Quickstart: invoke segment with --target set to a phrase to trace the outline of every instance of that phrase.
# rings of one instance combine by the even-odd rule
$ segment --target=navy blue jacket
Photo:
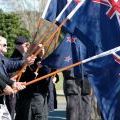
[[[14,72],[19,69],[22,65],[24,61],[21,60],[17,61],[13,61],[7,58],[1,54],[0,55],[0,90],[3,91],[3,89],[7,86],[5,85],[10,85],[11,86],[12,85],[14,81],[10,80],[8,72],[9,73],[10,72]],[[0,104],[4,104],[4,99],[3,101],[4,97],[5,96],[0,96]]]
[[[22,66],[23,62],[24,61],[18,60],[20,61],[13,61],[7,58],[1,54],[0,55],[0,89],[3,90],[5,88],[6,84],[11,85],[13,84],[13,81],[9,79],[9,74],[7,73],[11,72],[14,72],[20,68]]]
[[[35,93],[47,94],[48,90],[49,80],[49,78],[46,78],[46,80],[43,80],[36,83],[32,85],[28,86],[26,86],[28,87],[20,92],[18,92],[24,96],[25,94],[26,96],[26,94],[31,96],[34,92]],[[34,63],[34,64],[29,67],[26,68],[26,70],[22,75],[20,81],[22,82],[26,82],[24,81],[28,82],[34,79],[35,79],[36,76],[35,73],[34,73],[38,66],[37,67],[37,62],[39,62],[41,60],[38,56],[37,58]],[[48,67],[44,65],[43,67],[39,69],[38,74],[37,78],[38,77],[48,74],[49,72],[50,74],[50,68],[48,68]],[[15,49],[11,57],[13,60],[21,60],[23,59],[23,55],[16,49]]]

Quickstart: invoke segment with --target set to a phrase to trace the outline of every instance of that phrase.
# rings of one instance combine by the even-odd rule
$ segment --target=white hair
[[[8,40],[4,37],[0,36],[0,44],[2,42],[6,42]]]

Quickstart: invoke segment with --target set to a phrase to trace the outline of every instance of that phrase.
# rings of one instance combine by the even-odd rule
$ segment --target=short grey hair
[[[8,40],[4,37],[0,36],[0,42],[5,41],[6,41]]]

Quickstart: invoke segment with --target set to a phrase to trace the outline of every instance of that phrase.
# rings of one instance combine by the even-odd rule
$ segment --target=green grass
[[[56,89],[59,90],[63,90],[63,77],[62,73],[59,73],[59,80],[57,84],[56,82]]]

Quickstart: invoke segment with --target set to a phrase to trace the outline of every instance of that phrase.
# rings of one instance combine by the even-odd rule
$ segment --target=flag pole
[[[61,17],[65,11],[69,6],[73,0],[70,0],[65,6],[57,17],[50,26],[47,30],[47,32],[46,30],[44,34],[46,33],[46,37],[47,35],[49,39],[50,36],[48,35],[51,30],[53,26],[53,24],[54,26],[56,22],[60,20]],[[51,0],[49,1],[48,2],[43,13],[42,18],[44,19],[46,15],[46,11],[48,10]],[[41,39],[41,44],[42,44],[45,38],[45,37],[43,34],[43,37]],[[34,39],[37,35],[38,31],[36,31]],[[36,42],[39,44],[39,41]],[[55,35],[57,33],[56,31]],[[38,25],[39,27],[39,22]],[[34,50],[33,48],[32,51]],[[38,26],[37,28],[39,28]],[[58,31],[59,31],[59,30],[58,29]]]
[[[56,22],[60,20],[61,17],[69,6],[73,0],[70,0],[65,6],[62,10],[57,17],[53,22],[50,27],[49,27],[47,31],[44,32],[48,34],[50,31],[52,27]],[[51,0],[48,0],[47,4],[44,11],[42,15],[42,18],[45,19],[45,17],[51,2]],[[38,21],[38,23],[37,27],[38,25],[37,29],[39,28],[41,24],[40,25],[40,21]],[[36,38],[38,31],[36,31],[35,36],[34,34],[34,38]],[[44,38],[44,36],[42,39],[43,42]],[[50,28],[50,29],[49,30],[49,28]]]
[[[47,33],[47,34],[46,37],[51,30],[52,28],[56,23],[58,21],[59,21],[62,16],[71,3],[73,0],[70,0],[65,6],[59,14],[56,19],[55,19],[47,30],[47,31],[44,32]],[[46,12],[44,12],[44,14],[42,18],[44,19],[46,15]],[[42,43],[44,40],[44,36],[41,38],[42,40],[41,39]],[[49,5],[50,5],[50,4],[49,3]],[[48,5],[48,7],[49,7],[49,6]]]
[[[48,9],[51,2],[51,0],[48,0],[47,4],[46,5],[41,18],[43,18],[44,19]],[[38,32],[39,27],[43,25],[43,20],[42,23],[39,19],[38,22],[36,26],[37,26],[37,30],[33,36],[33,41],[36,37]]]
[[[54,25],[55,25],[57,21],[59,21],[62,16],[63,15],[65,11],[69,6],[73,0],[70,0],[65,6],[59,14],[55,20],[54,20],[50,26],[47,31],[44,32],[48,34],[51,30],[53,26]],[[44,14],[42,18],[44,19],[46,15],[46,12],[44,12]],[[41,41],[44,41],[44,36],[43,36]],[[50,5],[50,4],[49,3],[49,5]],[[48,5],[48,7],[49,7],[49,6]],[[47,36],[47,35],[46,34],[46,36]]]
[[[69,14],[66,18],[64,21],[63,19],[63,21],[56,30],[54,33],[53,31],[53,33],[49,38],[47,41],[45,41],[43,45],[44,45],[44,46],[48,44],[48,42],[49,40],[51,44],[56,33],[60,31],[62,27],[62,25],[63,27],[65,23],[73,17],[73,16],[82,5],[85,1],[86,0],[83,0],[79,3],[78,4]],[[64,12],[63,11],[65,11],[68,6],[69,6],[72,1],[69,1],[68,3],[64,8],[62,12],[61,11],[61,15],[60,13],[56,19],[57,20],[59,20],[61,16]],[[56,22],[56,21],[55,20],[55,22]]]
[[[69,6],[73,0],[70,0],[65,6],[60,13],[55,20],[55,21],[59,21],[61,17],[64,13],[65,11]]]
[[[43,20],[45,17],[47,12],[51,2],[51,0],[48,0],[48,1],[44,10],[42,16]]]
[[[93,60],[107,56],[119,51],[120,51],[120,46],[117,47],[112,49],[101,53],[99,54],[86,59],[78,62],[65,67],[57,70],[49,74],[43,76],[39,78],[38,78],[26,83],[26,86],[28,86],[35,83],[44,79],[52,76],[60,72],[62,72],[69,69],[79,65],[87,63]]]
[[[56,22],[60,20],[61,17],[65,11],[69,6],[73,0],[70,0],[65,6],[57,17],[53,22],[50,27],[49,27],[47,31],[44,32],[48,34],[52,27]],[[48,0],[48,1],[45,8],[41,18],[44,19],[45,19],[45,17],[46,15],[51,2],[51,0]],[[38,23],[37,27],[38,25],[37,29],[39,28],[41,24],[40,25],[40,21],[39,19]],[[38,31],[37,30],[35,34],[34,37],[35,35],[34,39],[37,35]]]
[[[47,44],[47,41],[51,40],[54,36],[59,30],[59,28],[60,30],[62,26],[64,26],[67,21],[70,20],[77,11],[82,5],[85,1],[86,0],[83,0],[79,3],[78,4],[70,13],[66,18],[66,19],[63,20],[63,21],[56,30],[57,31],[53,32],[49,39],[45,42],[43,43],[46,44]]]

